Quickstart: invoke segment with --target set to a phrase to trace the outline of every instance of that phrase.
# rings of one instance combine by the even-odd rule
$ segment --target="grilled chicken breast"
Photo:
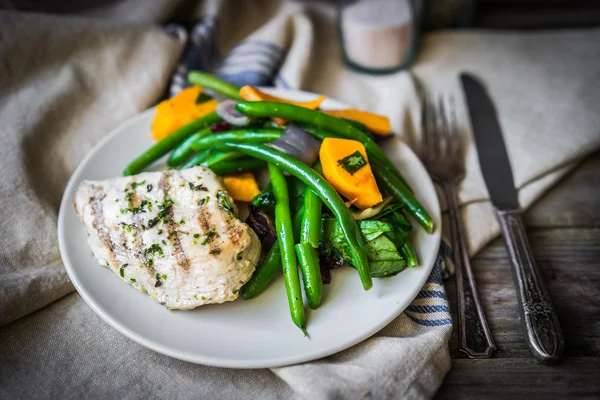
[[[88,235],[88,242],[96,258],[123,280],[170,309],[191,309],[201,305],[235,300],[242,285],[250,279],[260,255],[261,245],[255,233],[238,218],[234,203],[215,174],[205,167],[196,167],[185,170],[144,173],[134,176],[98,181],[85,181],[80,184],[73,198],[75,211],[80,216]]]

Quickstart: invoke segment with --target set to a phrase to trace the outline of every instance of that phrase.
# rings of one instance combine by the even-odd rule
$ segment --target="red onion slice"
[[[321,143],[311,135],[301,128],[294,124],[292,123],[287,125],[279,139],[269,144],[273,148],[294,157],[310,166],[314,164],[318,157]]]
[[[250,118],[238,111],[235,107],[237,102],[230,100],[225,100],[220,102],[216,108],[216,113],[225,121],[232,125],[237,126],[247,126],[250,122]]]

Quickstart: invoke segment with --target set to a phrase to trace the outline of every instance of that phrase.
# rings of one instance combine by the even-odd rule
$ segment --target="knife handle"
[[[557,315],[540,275],[531,250],[522,219],[522,214],[520,210],[509,210],[503,211],[497,210],[496,214],[499,221],[511,262],[518,300],[520,304],[519,311],[524,326],[526,339],[534,358],[542,364],[552,364],[558,361],[563,352],[564,344],[563,338]]]

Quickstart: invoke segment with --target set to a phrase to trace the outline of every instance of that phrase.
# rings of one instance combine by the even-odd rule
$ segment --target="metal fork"
[[[464,227],[461,220],[457,197],[457,186],[463,179],[465,175],[463,155],[461,149],[454,107],[454,99],[450,96],[439,96],[436,103],[425,92],[421,90],[422,100],[422,124],[421,157],[432,178],[444,191],[448,207],[452,242],[456,270],[460,350],[465,353],[471,358],[489,358],[495,349],[495,345],[480,302],[470,261]]]

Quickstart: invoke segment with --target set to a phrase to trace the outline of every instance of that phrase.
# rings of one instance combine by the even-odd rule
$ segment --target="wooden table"
[[[450,345],[453,366],[435,397],[439,399],[538,398],[600,398],[600,154],[595,154],[586,160],[526,213],[526,225],[536,259],[543,275],[560,320],[565,340],[565,348],[563,360],[555,366],[543,366],[534,361],[526,345],[518,314],[516,296],[508,258],[502,239],[495,240],[474,258],[473,264],[482,302],[498,349],[493,358],[485,360],[471,360],[458,351],[457,328],[455,323]],[[455,282],[452,278],[446,285],[454,320],[456,321],[456,303]]]

